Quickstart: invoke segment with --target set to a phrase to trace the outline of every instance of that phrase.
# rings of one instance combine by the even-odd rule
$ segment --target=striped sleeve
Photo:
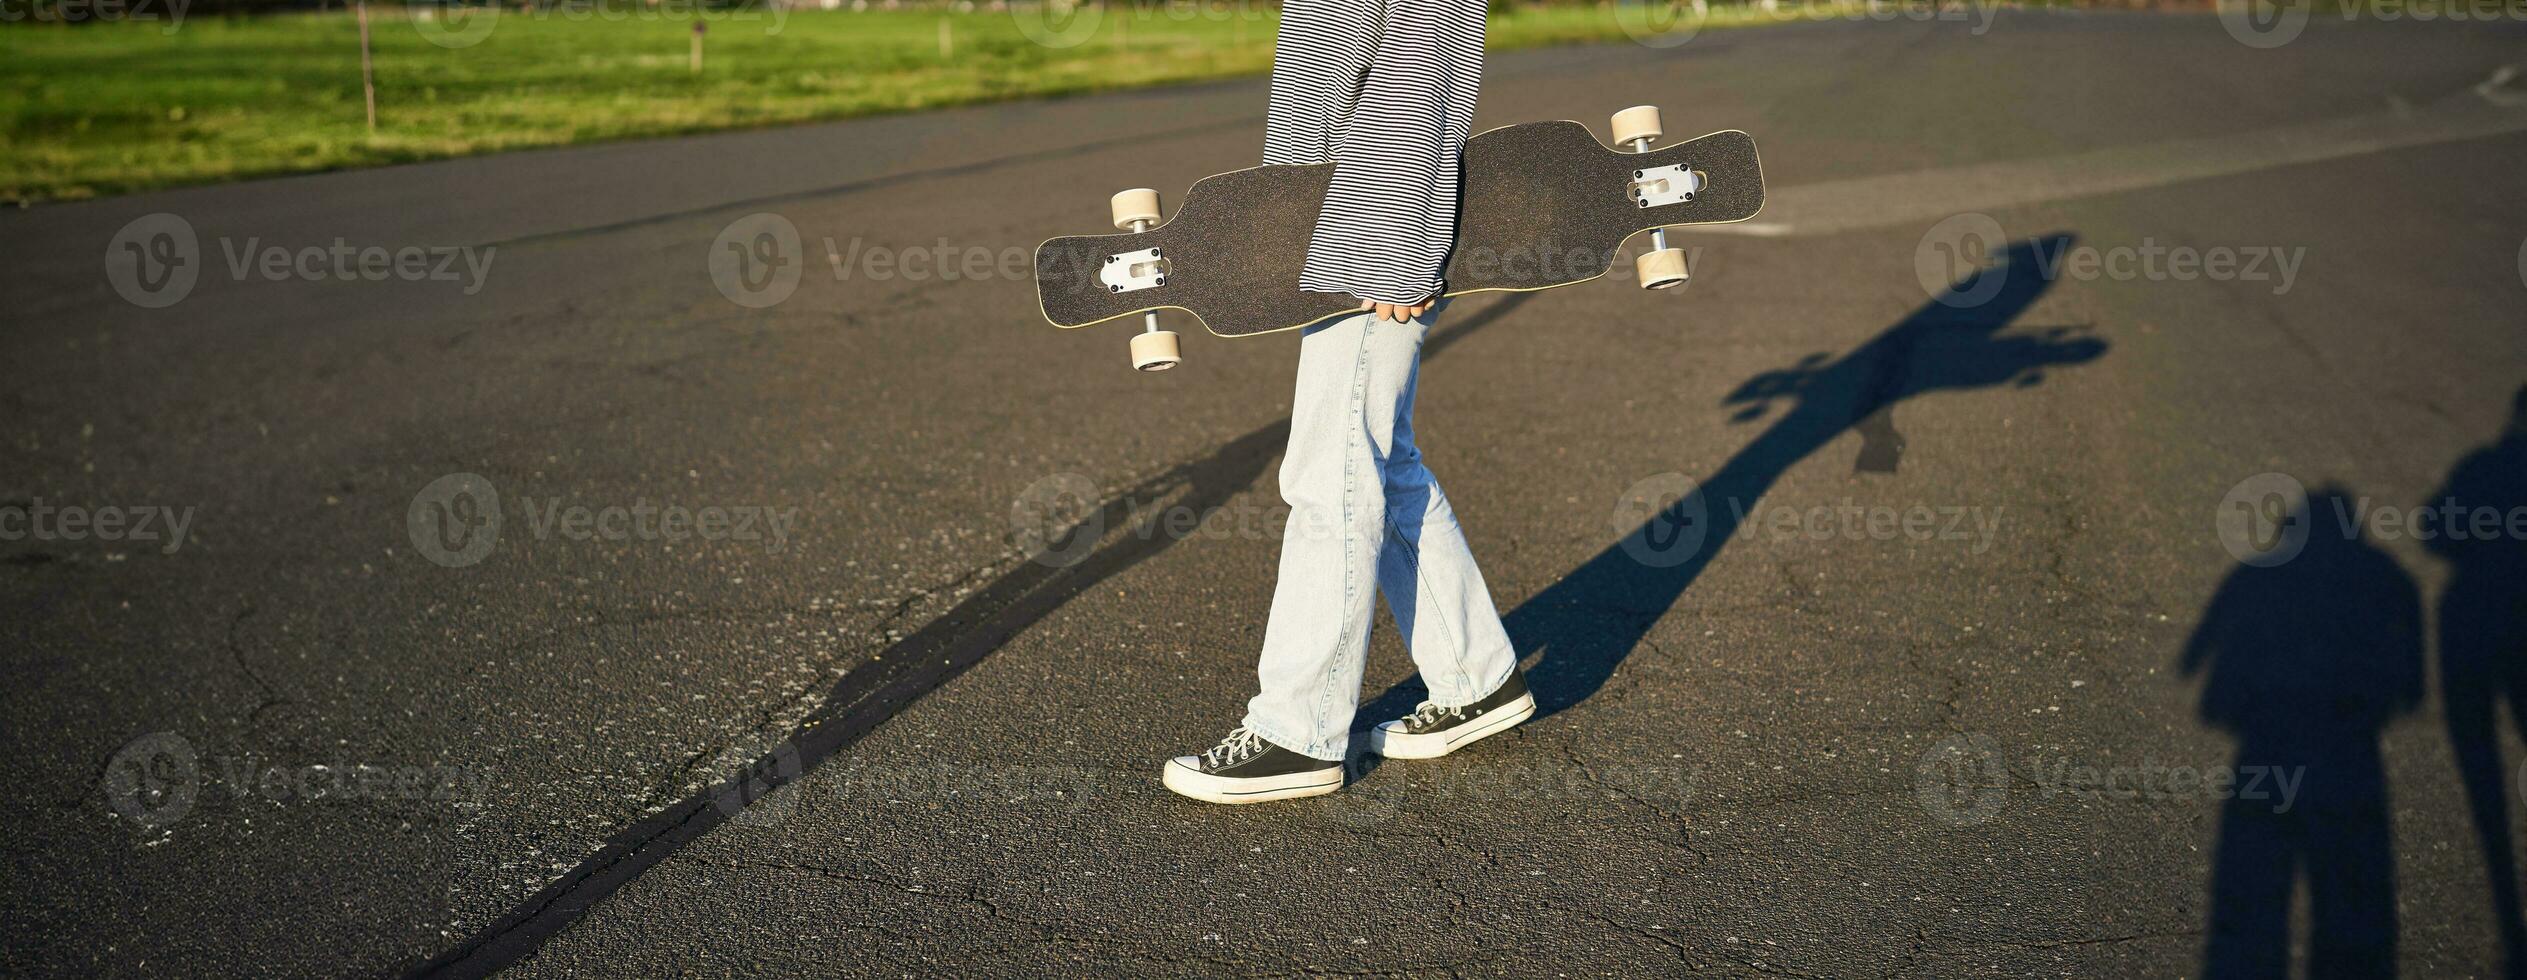
[[[1437,293],[1456,225],[1461,158],[1480,87],[1485,23],[1483,0],[1288,0],[1276,44],[1263,161],[1270,166],[1335,161],[1337,165],[1302,269],[1300,288],[1392,303],[1413,303]]]

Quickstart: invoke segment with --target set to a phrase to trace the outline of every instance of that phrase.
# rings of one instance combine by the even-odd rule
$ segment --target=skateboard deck
[[[1591,280],[1605,274],[1625,241],[1640,232],[1669,226],[1743,221],[1759,212],[1765,195],[1757,149],[1748,134],[1729,130],[1640,153],[1607,148],[1581,123],[1566,120],[1508,126],[1477,134],[1466,143],[1458,236],[1444,275],[1446,295],[1505,290],[1536,290]],[[1207,177],[1193,185],[1173,217],[1142,232],[1050,238],[1036,252],[1036,272],[1042,311],[1052,324],[1069,329],[1170,307],[1193,314],[1216,336],[1235,337],[1299,328],[1358,311],[1356,298],[1297,288],[1309,240],[1335,164],[1251,168]],[[1642,200],[1644,174],[1654,189]],[[1689,199],[1671,200],[1680,187]]]

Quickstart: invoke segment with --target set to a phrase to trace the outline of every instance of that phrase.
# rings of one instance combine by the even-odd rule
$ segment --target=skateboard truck
[[[1687,202],[1705,185],[1702,175],[1681,164],[1634,171],[1628,194],[1643,208]],[[1689,275],[1684,251],[1669,246],[1664,227],[1652,229],[1652,249],[1636,258],[1636,269],[1644,289],[1662,289],[1685,283]],[[1647,153],[1655,140],[1663,134],[1660,112],[1656,106],[1637,106],[1614,113],[1610,123],[1616,143],[1629,145],[1634,153]]]
[[[1113,292],[1120,293],[1163,286],[1166,281],[1167,263],[1160,249],[1154,247],[1138,251],[1109,255],[1098,279]],[[1182,362],[1177,334],[1161,329],[1156,311],[1144,312],[1145,331],[1131,340],[1130,349],[1134,369],[1145,372],[1164,371]],[[1116,228],[1136,233],[1145,232],[1161,220],[1160,203],[1156,190],[1138,187],[1118,193],[1109,200],[1112,219]]]
[[[1693,201],[1696,192],[1701,188],[1702,177],[1683,163],[1633,172],[1632,194],[1640,207],[1646,208]],[[1647,140],[1637,143],[1635,152],[1645,151]]]
[[[1108,256],[1104,267],[1100,269],[1099,278],[1113,293],[1137,291],[1165,284],[1165,267],[1161,251],[1155,247],[1134,252],[1120,253]]]

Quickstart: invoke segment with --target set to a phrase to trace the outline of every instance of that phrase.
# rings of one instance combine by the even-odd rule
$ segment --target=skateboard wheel
[[[1660,111],[1657,106],[1646,105],[1627,108],[1612,115],[1611,126],[1615,143],[1620,146],[1628,146],[1637,140],[1646,139],[1654,140],[1663,135]]]
[[[1166,371],[1180,363],[1181,357],[1177,334],[1171,331],[1151,331],[1136,335],[1131,339],[1130,348],[1134,369],[1145,372]]]
[[[1153,188],[1135,188],[1115,194],[1109,201],[1113,223],[1118,229],[1133,231],[1135,222],[1146,222],[1154,226],[1160,222],[1160,203],[1158,194]]]
[[[1645,252],[1636,259],[1636,267],[1643,289],[1662,289],[1684,284],[1689,277],[1684,250],[1666,247]]]

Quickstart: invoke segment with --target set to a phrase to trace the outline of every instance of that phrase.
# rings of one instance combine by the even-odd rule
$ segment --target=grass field
[[[939,8],[853,11],[711,10],[698,15],[708,26],[702,71],[688,66],[695,7],[670,0],[666,6],[480,11],[462,19],[430,16],[429,8],[373,7],[371,27],[379,117],[375,134],[366,131],[356,17],[346,12],[0,28],[0,199],[23,202],[87,197],[165,186],[437,158],[517,148],[800,122],[1025,96],[1069,93],[1265,71],[1277,19],[1271,9],[1242,2],[1092,9],[1054,20],[1039,6],[963,12]],[[1490,41],[1501,48],[1620,38],[1647,29],[1637,7],[1528,7],[1492,20]],[[1767,22],[1800,15],[1715,7],[1704,27]]]

